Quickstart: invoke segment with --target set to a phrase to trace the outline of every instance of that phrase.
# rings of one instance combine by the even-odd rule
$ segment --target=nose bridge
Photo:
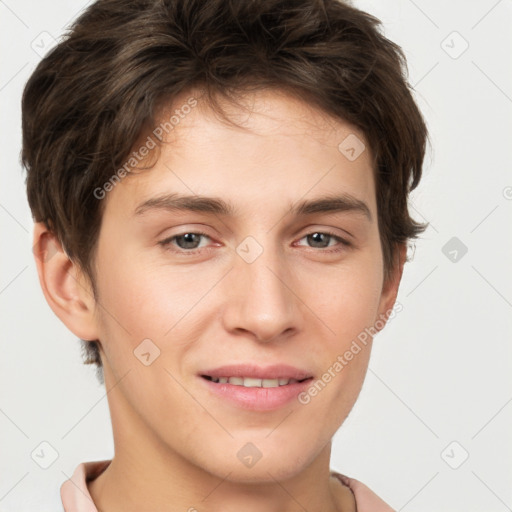
[[[237,257],[231,277],[230,286],[233,292],[229,318],[230,326],[250,331],[261,341],[269,341],[279,336],[289,329],[297,327],[298,315],[296,298],[292,292],[293,286],[284,257],[277,242],[272,241],[272,232],[260,235],[247,237],[236,247]]]

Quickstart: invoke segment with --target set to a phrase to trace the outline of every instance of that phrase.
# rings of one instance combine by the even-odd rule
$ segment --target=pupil
[[[194,233],[187,233],[181,236],[185,241],[185,247],[183,248],[195,248],[193,238],[197,235]],[[192,247],[189,245],[192,244]]]
[[[322,233],[315,233],[311,235],[308,236],[312,239],[313,239],[313,243],[321,243],[321,238],[325,236],[329,236]]]

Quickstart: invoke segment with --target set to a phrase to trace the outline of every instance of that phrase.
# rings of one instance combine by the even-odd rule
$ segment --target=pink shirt
[[[87,487],[87,482],[99,476],[110,464],[111,460],[103,460],[83,463],[79,464],[76,468],[71,478],[65,481],[62,485],[60,491],[63,506],[65,512],[99,512],[95,506]],[[347,477],[336,472],[330,472],[335,476],[345,485],[350,488],[355,497],[357,512],[396,512],[367,487],[362,483],[357,480]]]

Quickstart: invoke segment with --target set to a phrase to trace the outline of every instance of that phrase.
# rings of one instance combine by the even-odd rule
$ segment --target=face
[[[102,352],[107,390],[114,386],[109,396],[115,438],[137,439],[139,445],[173,459],[177,456],[223,479],[229,471],[233,481],[266,481],[269,474],[286,479],[312,463],[346,418],[360,391],[368,363],[371,339],[356,352],[353,342],[393,306],[394,294],[383,289],[383,262],[377,222],[375,187],[368,148],[354,160],[353,153],[340,151],[339,146],[348,136],[364,141],[364,136],[350,125],[332,119],[296,99],[277,92],[261,92],[249,98],[250,111],[230,110],[234,120],[245,128],[232,127],[214,116],[201,102],[187,111],[168,135],[152,168],[128,176],[108,192],[95,261],[99,296],[95,317]],[[269,382],[244,381],[246,385],[275,385],[269,366],[286,365],[302,371],[309,381],[275,388],[255,388],[211,382],[204,376],[225,365],[253,365],[239,372],[266,371]],[[327,197],[344,199],[325,208],[298,207]],[[196,208],[178,209],[177,196],[194,196]],[[247,454],[262,458],[251,467],[242,461]],[[190,93],[173,103],[171,111],[186,103]],[[203,201],[198,208],[197,201],[202,196],[218,199],[214,204]],[[232,210],[218,208],[221,200]],[[237,369],[222,371],[236,377]],[[276,369],[284,375],[289,369]]]

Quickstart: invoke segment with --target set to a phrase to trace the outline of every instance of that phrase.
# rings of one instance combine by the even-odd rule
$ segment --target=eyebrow
[[[234,217],[239,210],[231,203],[227,202],[221,198],[195,195],[184,195],[173,193],[151,198],[140,204],[135,210],[135,215],[140,215],[153,210],[164,210],[172,212],[185,211],[214,214]],[[349,212],[364,215],[368,220],[372,221],[371,211],[366,203],[350,194],[344,193],[343,194],[323,196],[312,200],[305,200],[294,203],[290,207],[290,214],[297,216],[306,216],[321,213],[328,213]]]

